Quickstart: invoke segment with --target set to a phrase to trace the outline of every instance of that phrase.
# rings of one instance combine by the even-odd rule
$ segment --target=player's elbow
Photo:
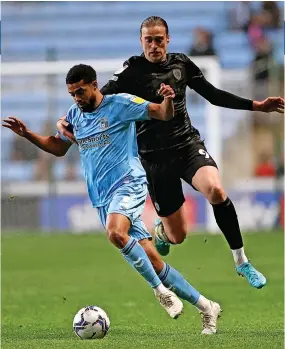
[[[46,149],[46,151],[53,155],[57,157],[62,157],[67,153],[67,149],[63,148],[56,147],[54,148]]]
[[[61,157],[65,156],[69,148],[60,148],[62,149],[58,149],[54,155],[57,157]]]

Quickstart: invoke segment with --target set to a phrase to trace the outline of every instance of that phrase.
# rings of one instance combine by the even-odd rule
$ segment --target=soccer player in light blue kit
[[[183,304],[178,297],[186,300],[197,307],[202,316],[203,334],[211,334],[216,333],[216,323],[221,311],[219,304],[207,299],[185,280],[181,274],[169,265],[163,262],[151,242],[151,236],[145,227],[140,217],[144,207],[147,193],[147,186],[146,175],[138,157],[136,137],[135,122],[152,118],[166,121],[172,118],[174,113],[173,104],[174,92],[170,86],[162,84],[158,93],[164,97],[162,104],[153,104],[133,95],[125,94],[103,96],[98,89],[96,72],[92,67],[81,64],[71,68],[66,77],[67,90],[76,102],[68,111],[66,121],[71,125],[79,150],[90,199],[93,205],[97,210],[102,223],[106,230],[109,240],[120,250],[124,257],[145,279],[154,290],[156,297],[172,318],[178,318],[183,310]],[[41,136],[28,129],[23,122],[14,117],[8,117],[3,126],[8,128],[27,139],[43,150],[58,156],[64,156],[72,144],[66,137],[59,133],[55,136]]]

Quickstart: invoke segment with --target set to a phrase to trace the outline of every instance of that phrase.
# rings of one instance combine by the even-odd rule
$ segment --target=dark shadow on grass
[[[70,331],[68,330],[45,328],[39,328],[32,326],[19,325],[17,328],[8,326],[3,326],[2,331],[2,342],[14,340],[18,341],[29,340],[58,340],[77,339],[76,335],[73,333],[72,328]],[[149,339],[151,338],[155,339],[176,338],[177,341],[177,329],[166,329],[160,330],[156,327],[147,325],[140,325],[135,328],[130,327],[126,326],[113,326],[107,336],[118,339],[131,336]],[[182,329],[184,330],[179,331],[179,335],[182,339],[186,336],[192,336],[199,335],[199,331],[189,330]]]
[[[180,341],[186,340],[185,338],[201,336],[200,333],[200,329],[183,329],[177,330],[177,328],[166,328],[160,329],[155,326],[146,325],[140,324],[136,328],[125,326],[113,326],[107,336],[108,338],[112,339],[116,338],[119,340],[125,338],[126,336],[149,340],[150,339],[162,340],[167,338],[169,340],[174,339]],[[13,341],[42,340],[78,340],[72,329],[68,330],[45,328],[39,328],[32,326],[19,325],[17,328],[6,325],[2,327],[2,340],[5,344],[5,341],[9,342]],[[256,337],[277,339],[278,338],[284,338],[284,332],[281,330],[271,330],[267,328],[256,330],[257,329],[244,328],[234,329],[223,329],[218,331],[215,337],[220,338],[256,338]]]

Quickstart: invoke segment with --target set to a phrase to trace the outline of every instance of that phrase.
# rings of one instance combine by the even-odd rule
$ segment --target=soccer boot
[[[215,302],[211,301],[210,302],[210,311],[206,312],[199,311],[200,315],[201,314],[203,330],[202,330],[201,334],[210,335],[215,334],[217,330],[217,321],[220,316],[221,311],[222,311],[219,304]]]
[[[170,244],[164,241],[165,240],[167,240],[167,237],[165,233],[162,221],[160,219],[156,219],[155,222],[155,247],[157,251],[158,251],[160,255],[165,256],[169,254],[170,248]]]
[[[156,290],[154,291],[155,295],[164,309],[166,310],[171,318],[176,319],[182,314],[183,310],[183,304],[181,300],[171,291],[167,289],[167,292],[160,292]]]
[[[243,263],[237,267],[236,268],[237,273],[247,279],[250,285],[258,289],[260,289],[266,285],[266,279],[263,274],[256,270],[251,263],[247,262]]]

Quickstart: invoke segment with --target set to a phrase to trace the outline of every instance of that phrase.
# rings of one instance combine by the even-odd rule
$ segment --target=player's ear
[[[94,80],[92,83],[93,86],[95,90],[99,87],[98,86],[97,80]]]
[[[170,37],[171,36],[167,35],[167,44],[171,43],[170,42]]]

